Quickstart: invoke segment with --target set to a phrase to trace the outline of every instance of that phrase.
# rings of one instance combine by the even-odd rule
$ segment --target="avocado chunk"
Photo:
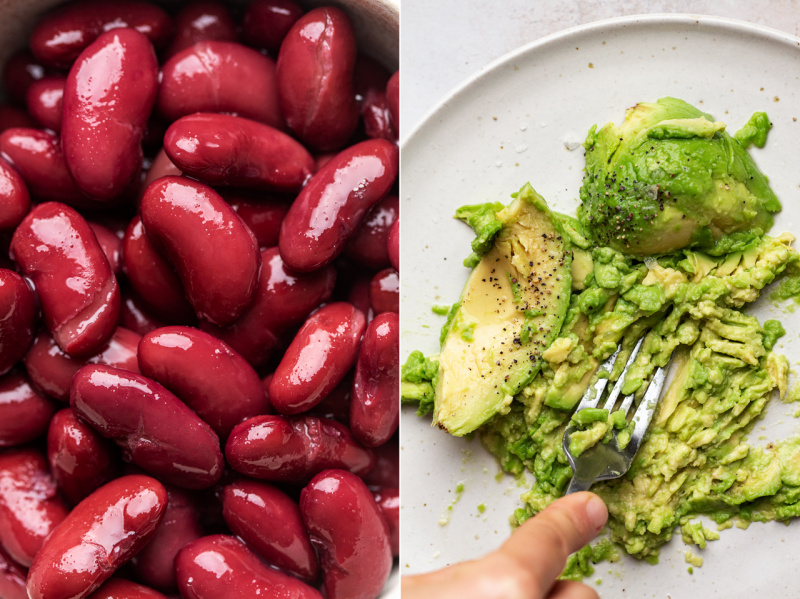
[[[471,432],[499,412],[506,411],[514,396],[537,375],[541,366],[541,354],[558,334],[569,306],[571,283],[571,244],[559,220],[548,208],[545,200],[526,183],[510,205],[495,214],[502,225],[488,250],[479,260],[470,275],[444,335],[435,390],[434,423],[457,437]]]

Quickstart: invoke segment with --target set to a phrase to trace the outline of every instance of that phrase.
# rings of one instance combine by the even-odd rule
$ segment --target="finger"
[[[565,566],[568,556],[585,545],[597,535],[605,524],[608,514],[605,503],[596,495],[587,491],[566,496],[554,502],[540,513],[522,524],[502,546],[498,552],[516,560],[533,575],[532,577],[540,586],[538,596],[546,596],[552,587],[555,579],[561,572]]]
[[[567,580],[559,580],[554,586],[551,592],[546,599],[599,599],[599,595],[595,590],[584,584],[579,582]]]

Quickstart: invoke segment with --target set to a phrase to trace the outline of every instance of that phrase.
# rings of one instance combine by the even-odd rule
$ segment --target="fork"
[[[621,449],[618,444],[618,431],[614,430],[610,441],[606,443],[599,442],[576,457],[569,450],[571,436],[578,428],[570,422],[564,433],[562,445],[573,471],[573,475],[565,494],[587,490],[596,482],[620,477],[628,471],[640,446],[656,408],[666,377],[669,361],[666,366],[657,368],[631,420],[633,431],[627,445]],[[619,398],[626,374],[634,362],[644,340],[644,335],[636,344],[627,361],[625,366],[602,407],[612,413]],[[609,382],[609,378],[599,378],[584,394],[576,409],[576,413],[585,408],[596,408]],[[621,350],[621,343],[612,355],[598,368],[610,373]],[[623,397],[620,408],[627,416],[634,402],[634,393]]]

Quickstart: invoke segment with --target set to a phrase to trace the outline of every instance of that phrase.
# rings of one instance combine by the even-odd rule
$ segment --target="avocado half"
[[[526,183],[512,203],[495,214],[502,225],[491,246],[471,272],[443,340],[435,391],[434,423],[457,437],[471,432],[499,412],[504,412],[516,394],[536,376],[541,366],[541,354],[558,335],[570,301],[572,256],[569,239],[557,217],[549,209],[544,199]]]

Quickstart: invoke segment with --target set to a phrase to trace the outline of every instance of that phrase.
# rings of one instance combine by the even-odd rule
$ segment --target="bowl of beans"
[[[0,6],[0,60],[4,66],[0,114],[0,599],[108,599],[253,597],[355,599],[399,596],[398,303],[398,4],[388,0],[320,2],[285,0],[159,2],[84,0],[62,2],[8,2]]]

